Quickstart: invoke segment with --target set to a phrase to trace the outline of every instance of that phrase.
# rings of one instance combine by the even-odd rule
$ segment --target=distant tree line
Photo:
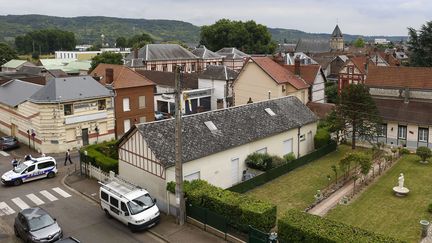
[[[128,39],[124,37],[120,37],[116,39],[116,47],[121,48],[132,47],[130,48],[138,49],[146,45],[146,44],[150,44],[154,43],[154,39],[148,34],[147,33],[143,33],[141,34],[132,36],[132,37]]]
[[[234,47],[248,54],[272,54],[276,48],[276,44],[272,39],[272,37],[266,26],[260,24],[256,24],[253,20],[244,22],[240,21],[233,21],[226,19],[222,19],[211,25],[201,27],[201,39],[200,44],[204,45],[211,50],[216,51],[224,47]]]
[[[16,51],[8,45],[5,43],[1,43],[0,41],[0,66],[9,61],[12,59],[14,59],[18,58],[17,55]]]
[[[17,52],[21,54],[29,54],[31,53],[46,54],[61,50],[74,50],[77,43],[74,33],[72,32],[55,29],[45,29],[33,31],[21,36],[17,36],[15,39],[15,44]]]

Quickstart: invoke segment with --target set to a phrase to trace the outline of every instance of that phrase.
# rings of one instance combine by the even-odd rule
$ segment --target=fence
[[[288,163],[278,167],[269,170],[264,173],[245,181],[234,186],[228,189],[228,190],[240,193],[244,193],[248,191],[264,184],[272,180],[293,170],[308,163],[324,156],[336,150],[337,143],[332,140],[329,144],[306,155]]]

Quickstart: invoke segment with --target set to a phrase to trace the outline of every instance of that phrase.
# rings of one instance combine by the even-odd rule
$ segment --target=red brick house
[[[154,120],[154,98],[153,94],[156,84],[144,76],[127,67],[121,65],[105,64],[99,64],[91,73],[92,76],[101,83],[112,89],[115,92],[114,101],[115,129],[116,133],[116,137],[120,137],[130,129],[134,124],[148,122]]]

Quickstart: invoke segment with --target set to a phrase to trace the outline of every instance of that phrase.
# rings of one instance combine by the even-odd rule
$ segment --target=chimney
[[[114,72],[112,68],[106,68],[105,79],[105,83],[107,84],[111,84],[113,81],[113,76]]]
[[[300,58],[298,57],[296,57],[294,61],[294,72],[295,74],[300,76]]]
[[[138,57],[138,49],[136,48],[133,50],[134,54],[134,59],[137,59]]]

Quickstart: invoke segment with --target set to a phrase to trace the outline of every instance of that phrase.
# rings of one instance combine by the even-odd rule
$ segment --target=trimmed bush
[[[431,150],[427,147],[421,146],[422,147],[418,147],[416,151],[416,155],[420,157],[422,160],[423,161],[428,161],[426,160],[432,156],[432,154]]]
[[[195,180],[191,182],[184,181],[184,191],[187,198],[187,202],[193,205],[203,207],[226,218],[229,224],[242,231],[247,231],[249,225],[263,231],[268,232],[276,225],[276,206],[270,203],[259,200],[252,197],[229,191],[220,188],[212,185],[202,180]],[[167,185],[167,190],[175,194],[175,182],[169,182]]]
[[[246,165],[250,168],[256,169],[259,170],[264,171],[268,170],[272,168],[272,158],[269,154],[265,153],[266,154],[258,153],[253,153],[249,155],[248,155],[246,159],[245,158]]]
[[[316,133],[314,139],[315,148],[318,149],[330,143],[331,139],[330,133],[329,133],[327,129],[323,128],[319,128]]]
[[[286,159],[280,157],[276,155],[272,155],[274,156],[271,156],[272,162],[272,167],[275,168],[281,166],[286,163],[287,163]]]
[[[284,242],[311,242],[313,243],[318,242],[372,242],[377,243],[404,242],[399,240],[355,227],[314,215],[292,209],[287,212],[283,217],[278,220],[278,238]]]
[[[285,157],[283,157],[287,164],[288,163],[292,161],[296,160],[296,157],[294,153],[292,152],[290,153],[283,156]]]
[[[410,151],[406,148],[400,147],[399,150],[399,154],[402,155],[410,154]]]
[[[90,145],[80,149],[80,157],[83,162],[87,162],[93,165],[93,166],[100,167],[103,171],[107,172],[112,171],[118,173],[118,152],[116,141],[112,141],[108,142],[104,142],[99,144]],[[84,155],[84,151],[87,151],[87,156]]]

